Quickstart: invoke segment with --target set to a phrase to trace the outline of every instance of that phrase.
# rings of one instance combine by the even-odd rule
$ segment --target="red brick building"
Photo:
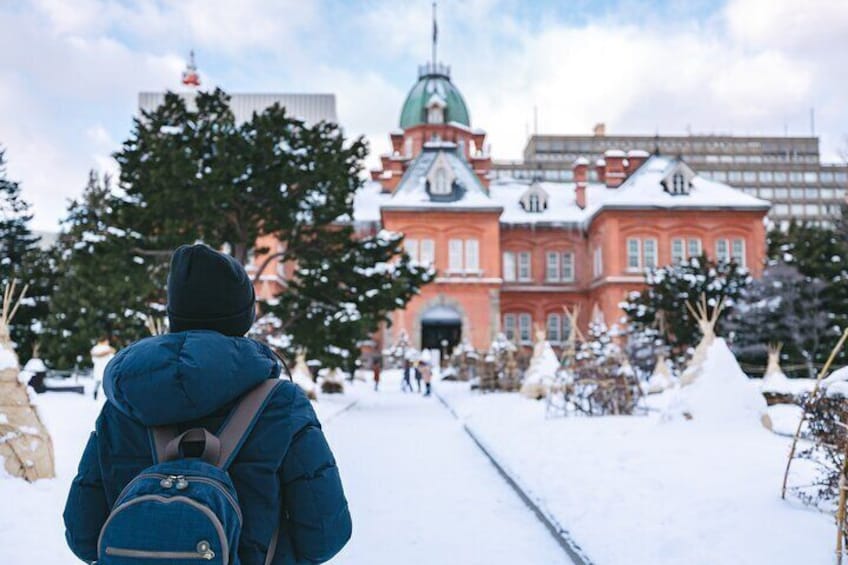
[[[759,275],[765,255],[764,219],[770,204],[723,184],[699,177],[682,159],[636,151],[628,153],[612,150],[591,166],[584,158],[574,162],[574,182],[558,183],[501,178],[490,181],[491,160],[482,130],[472,128],[466,103],[450,78],[449,67],[430,64],[419,69],[419,76],[401,110],[400,129],[390,133],[393,152],[381,157],[381,168],[372,172],[372,180],[357,197],[355,220],[362,230],[386,229],[405,233],[407,251],[420,262],[434,265],[438,277],[402,310],[393,314],[393,324],[382,337],[384,346],[393,343],[401,331],[406,331],[414,347],[435,347],[467,340],[476,349],[485,349],[499,330],[529,344],[535,326],[545,326],[553,343],[565,339],[563,306],[581,305],[584,326],[592,310],[600,311],[610,325],[622,317],[618,305],[627,293],[642,286],[644,270],[705,252],[715,258],[734,259]],[[596,168],[598,182],[589,182],[589,166]]]

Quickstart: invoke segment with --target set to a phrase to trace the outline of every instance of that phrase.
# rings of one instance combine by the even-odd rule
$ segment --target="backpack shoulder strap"
[[[220,444],[220,454],[217,459],[216,465],[223,470],[227,470],[258,419],[271,394],[279,383],[279,379],[268,379],[263,382],[243,395],[232,411],[218,437]],[[180,437],[177,426],[157,426],[151,428],[154,452],[158,463],[174,458],[173,454],[168,455],[169,444]]]
[[[228,469],[245,440],[252,430],[272,393],[279,383],[279,379],[268,379],[244,395],[232,412],[223,429],[218,436],[221,446],[221,451],[217,466],[224,470]]]

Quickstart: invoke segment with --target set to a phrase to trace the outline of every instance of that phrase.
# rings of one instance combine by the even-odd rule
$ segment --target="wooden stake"
[[[819,390],[820,384],[825,374],[827,374],[836,356],[843,346],[848,336],[848,328],[846,328],[837,344],[832,351],[826,363],[822,368],[818,376],[812,392],[805,403],[803,412],[794,435],[783,479],[782,485],[781,498],[785,500],[788,479],[791,463],[794,458],[798,441],[802,427],[806,420],[809,404]]]

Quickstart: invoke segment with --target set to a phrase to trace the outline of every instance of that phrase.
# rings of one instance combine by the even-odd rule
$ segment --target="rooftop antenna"
[[[813,107],[811,107],[810,110],[810,120],[811,136],[815,138],[815,111]]]
[[[437,62],[437,41],[438,37],[437,18],[437,3],[434,1],[432,4],[433,19],[432,40],[432,61],[434,70]]]
[[[200,81],[195,60],[195,55],[193,49],[190,52],[190,56],[185,69],[182,73],[182,83],[187,86],[200,87]]]

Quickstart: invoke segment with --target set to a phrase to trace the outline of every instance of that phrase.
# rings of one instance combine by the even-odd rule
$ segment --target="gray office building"
[[[702,176],[729,184],[752,195],[771,201],[773,205],[769,217],[780,226],[792,219],[829,225],[840,214],[848,186],[848,164],[825,164],[820,161],[818,137],[777,137],[710,135],[663,136],[657,135],[606,135],[604,125],[598,124],[593,135],[533,135],[526,145],[523,161],[502,161],[493,163],[492,175],[566,182],[571,180],[573,161],[582,156],[589,159],[591,164],[601,159],[607,150],[640,150],[681,157]]]

